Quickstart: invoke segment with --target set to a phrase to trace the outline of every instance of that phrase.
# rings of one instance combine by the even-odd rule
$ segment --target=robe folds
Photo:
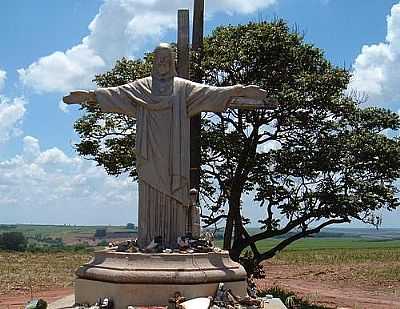
[[[166,245],[171,245],[175,243],[178,236],[183,236],[187,231],[189,196],[190,162],[190,117],[204,111],[221,112],[225,110],[233,94],[232,87],[214,87],[196,83],[180,78],[174,77],[172,95],[165,96],[153,95],[160,91],[152,91],[152,76],[117,87],[95,89],[96,100],[103,112],[112,112],[125,114],[136,118],[136,164],[139,180],[139,245],[144,246],[157,236],[161,236]]]

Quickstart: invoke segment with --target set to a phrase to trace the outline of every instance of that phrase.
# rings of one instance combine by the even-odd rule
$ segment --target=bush
[[[69,252],[74,252],[87,253],[94,250],[93,249],[93,248],[88,245],[87,243],[71,245],[63,245],[65,244],[57,245],[51,245],[45,244],[43,245],[31,243],[26,247],[26,251],[34,253],[42,253]]]
[[[6,250],[17,251],[23,251],[26,249],[27,245],[27,240],[22,232],[6,232],[0,235],[0,249]]]
[[[258,292],[258,296],[262,297],[268,295],[272,295],[276,298],[280,298],[285,305],[286,305],[288,309],[327,309],[327,307],[318,305],[315,305],[296,296],[295,293],[291,292],[275,286],[269,289],[261,291]]]
[[[108,246],[109,242],[105,240],[103,240],[99,242],[98,241],[97,246],[105,247]]]

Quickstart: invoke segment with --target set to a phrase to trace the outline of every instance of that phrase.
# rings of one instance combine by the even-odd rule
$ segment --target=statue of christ
[[[214,87],[189,81],[175,76],[175,54],[172,48],[167,44],[162,44],[155,49],[155,59],[151,76],[118,87],[100,88],[93,91],[73,91],[62,99],[68,104],[81,103],[98,104],[103,112],[121,113],[137,118],[136,163],[139,181],[139,205],[138,240],[141,247],[145,246],[160,235],[165,245],[172,245],[176,243],[177,237],[185,235],[187,231],[189,200],[190,146],[190,117],[201,112],[223,112],[236,97],[248,98],[250,102],[262,102],[266,96],[266,92],[258,87],[237,85],[228,87]],[[255,109],[258,103],[254,103]]]

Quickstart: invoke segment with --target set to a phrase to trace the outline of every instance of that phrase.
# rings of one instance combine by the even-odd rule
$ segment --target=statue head
[[[153,77],[160,79],[165,79],[172,78],[176,76],[175,61],[175,53],[173,49],[170,44],[165,43],[161,43],[154,51],[155,56],[152,73]]]

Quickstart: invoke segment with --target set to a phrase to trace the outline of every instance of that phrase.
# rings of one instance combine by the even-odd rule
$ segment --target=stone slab
[[[48,309],[62,309],[73,308],[75,303],[75,295],[73,294],[65,297],[54,302],[49,304],[48,307]]]
[[[275,298],[268,301],[270,302],[266,303],[265,304],[264,309],[287,309],[287,308],[279,298]]]

